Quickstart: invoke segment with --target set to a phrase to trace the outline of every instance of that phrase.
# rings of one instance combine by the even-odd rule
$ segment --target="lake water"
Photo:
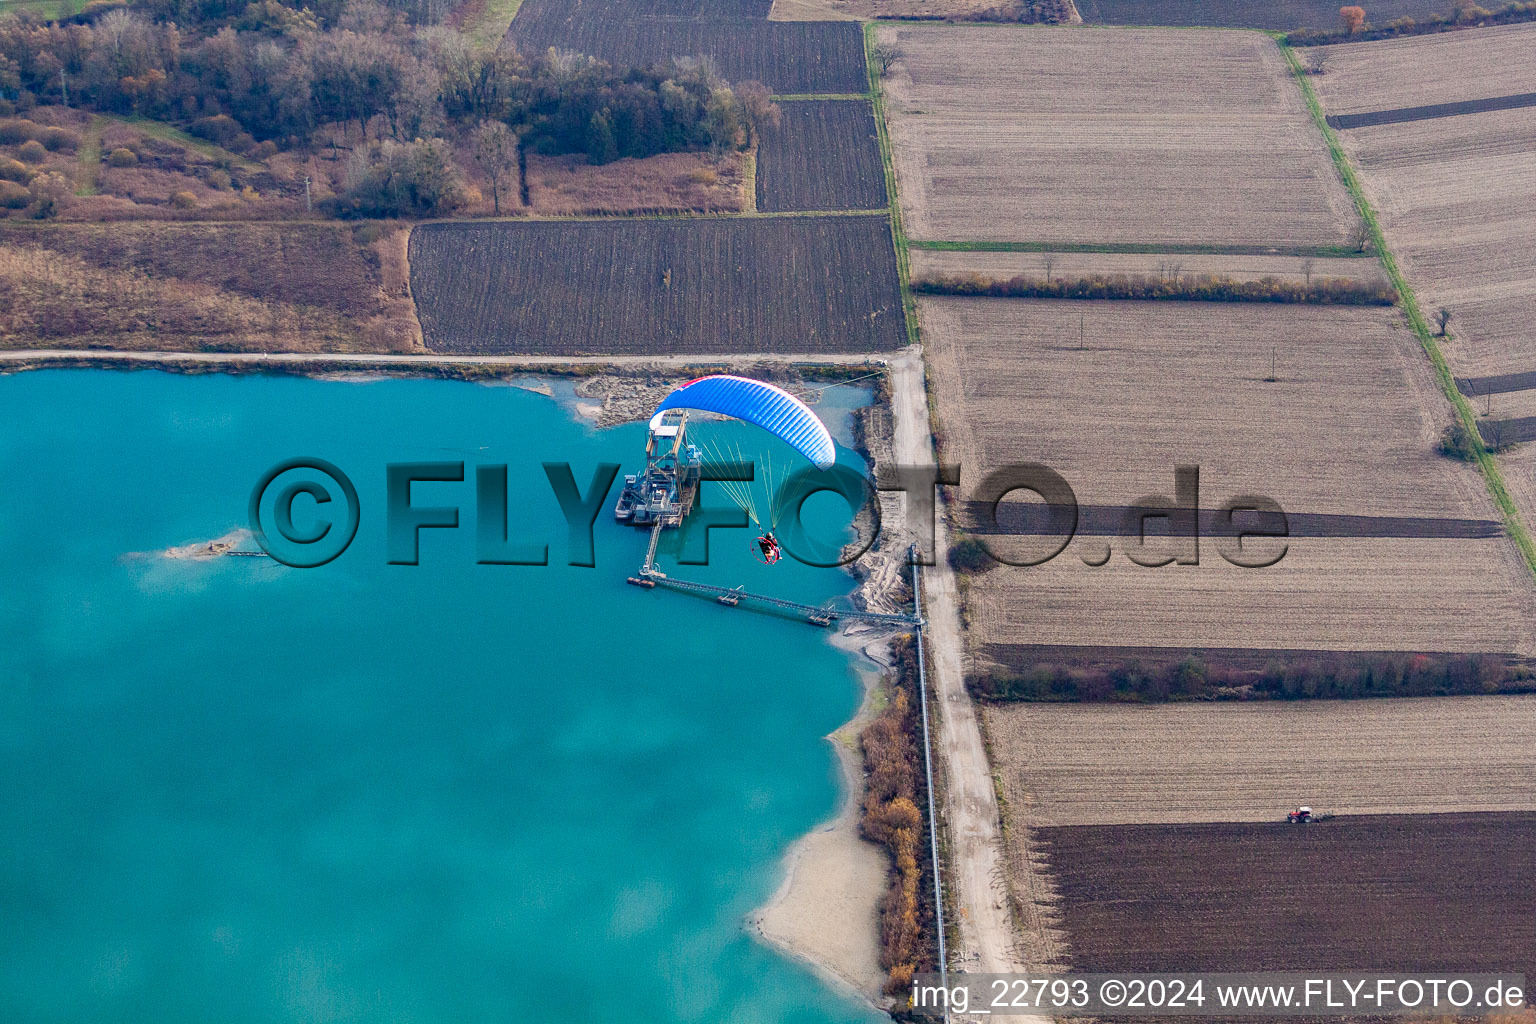
[[[505,386],[402,380],[354,383],[286,378],[63,371],[0,377],[0,1020],[15,1022],[643,1021],[840,1022],[882,1019],[748,936],[742,917],[773,891],[786,847],[836,807],[834,755],[822,737],[849,717],[858,700],[857,667],[813,627],[623,584],[642,557],[646,536],[611,522],[612,492],[596,522],[596,569],[565,566],[565,525],[539,462],[569,461],[583,489],[601,460],[638,468],[644,426],[595,431],[553,399]],[[157,552],[244,527],[250,489],[268,467],[296,455],[321,456],[347,471],[360,493],[361,526],[349,550],[321,569],[293,570],[266,559],[167,560]],[[415,505],[459,505],[461,528],[422,530],[420,566],[385,564],[385,464],[459,459],[471,464],[466,482],[416,484]],[[525,498],[514,502],[512,534],[550,542],[550,567],[475,565],[474,464],[506,461]],[[754,561],[748,531],[716,531],[710,567],[681,573],[818,601],[850,589],[841,571]],[[809,502],[807,520],[836,533],[848,513],[826,494]],[[849,391],[821,409],[845,442]],[[319,511],[300,498],[296,522]]]

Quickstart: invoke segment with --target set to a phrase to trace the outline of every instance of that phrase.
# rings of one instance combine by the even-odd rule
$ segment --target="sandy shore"
[[[881,675],[890,662],[884,641],[869,641],[869,634],[839,635],[838,646],[862,650],[874,663],[861,667],[865,687],[863,701],[854,718],[827,737],[838,758],[843,782],[840,806],[835,816],[796,842],[784,859],[784,879],[773,897],[749,918],[749,926],[770,945],[806,964],[828,980],[849,989],[876,1006],[883,1007],[881,990],[885,976],[878,963],[879,905],[885,893],[890,860],[883,849],[859,836],[859,819],[864,776],[857,737],[877,711],[876,698],[882,691]]]

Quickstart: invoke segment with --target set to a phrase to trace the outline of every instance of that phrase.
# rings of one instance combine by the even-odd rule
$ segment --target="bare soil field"
[[[1201,26],[1287,31],[1301,28],[1334,29],[1339,27],[1339,5],[1329,0],[1232,0],[1217,5],[1206,0],[1076,0],[1076,6],[1084,21],[1091,24],[1128,25]],[[1430,14],[1443,13],[1448,9],[1443,0],[1379,0],[1366,6],[1372,22],[1383,23],[1405,15],[1420,18]]]
[[[1310,79],[1328,114],[1343,114],[1482,99],[1536,91],[1536,61],[1530,58],[1536,47],[1536,25],[1530,23],[1319,47],[1315,51],[1324,55],[1326,72]],[[1300,52],[1304,60],[1313,52],[1309,48]],[[1380,14],[1372,7],[1372,19],[1380,21]]]
[[[18,224],[0,229],[0,348],[91,348],[411,352],[422,348],[408,289],[404,227],[329,223],[136,223],[98,224]]]
[[[1081,22],[1070,0],[775,0],[770,16],[773,20],[796,21],[897,18],[953,18],[963,20],[985,15],[988,20],[1025,23],[1064,24]]]
[[[1271,277],[1289,281],[1328,278],[1340,278],[1368,282],[1385,280],[1379,264],[1374,258],[1307,258],[1291,256],[1170,255],[1130,253],[1054,253],[911,249],[908,257],[912,279],[937,275],[977,274],[998,279],[1020,275],[1069,279],[1101,274],[1168,276],[1209,274],[1246,282]]]
[[[945,461],[963,464],[962,495],[968,499],[985,470],[1016,462],[1041,462],[1065,476],[1082,505],[1138,506],[1146,495],[1174,496],[1174,466],[1199,466],[1200,507],[1210,510],[1239,495],[1267,495],[1289,512],[1486,521],[1498,519],[1475,471],[1434,452],[1450,413],[1415,339],[1390,310],[1330,307],[923,298],[920,302]],[[1200,546],[1200,564],[1151,568],[1130,562],[1128,540],[1118,536],[1079,536],[1060,557],[1034,568],[998,567],[972,579],[965,603],[978,670],[985,644],[1023,644],[1524,653],[1531,648],[1532,586],[1514,545],[1502,536],[1389,536],[1291,538],[1277,566],[1239,569],[1220,556],[1222,541],[1208,536]],[[1054,545],[1038,537],[998,540],[1004,552],[1043,554]],[[1149,529],[1151,555],[1166,544]],[[1273,555],[1276,541],[1248,541]]]
[[[1337,814],[1420,814],[1453,811],[1536,811],[1536,695],[1337,701],[1131,705],[991,704],[983,713],[1006,803],[1015,823],[1027,827],[1182,822],[1274,822],[1300,802]]]
[[[1425,972],[1474,970],[1536,973],[1536,889],[1527,883],[1536,871],[1536,813],[1349,816],[1300,828],[1281,823],[1082,826],[1035,831],[1054,875],[1073,968],[1082,971],[1222,971],[1339,969]]]
[[[1472,377],[1536,370],[1536,336],[1528,329],[1536,314],[1536,293],[1529,285],[1536,273],[1536,110],[1531,108],[1356,129],[1339,133],[1343,146],[1360,169],[1365,191],[1380,213],[1385,236],[1428,316],[1441,306],[1452,310],[1451,341],[1443,346],[1457,376]]]
[[[766,211],[808,211],[881,209],[888,203],[872,107],[867,100],[817,100],[780,102],[781,125],[765,130],[758,154],[756,185],[758,209]]]
[[[537,53],[550,47],[584,53],[618,65],[636,67],[664,63],[676,57],[711,57],[722,76],[732,82],[759,81],[776,93],[862,93],[869,89],[862,34],[858,24],[835,22],[789,22],[643,19],[623,21],[594,4],[567,14],[568,4],[553,1],[532,12],[532,0],[514,18],[508,37],[521,49]]]
[[[629,214],[647,212],[679,213],[683,212],[714,213],[750,210],[743,154],[730,154],[718,159],[702,153],[661,154],[643,159],[625,159],[604,165],[591,165],[580,155],[552,156],[527,155],[527,181],[531,210],[542,215]],[[509,207],[504,196],[502,209]]]
[[[1498,97],[1340,115],[1329,115],[1327,121],[1333,128],[1344,129],[1430,119],[1536,106],[1536,92]]]
[[[580,21],[607,19],[617,21],[655,20],[750,20],[767,18],[773,0],[524,0],[514,20],[514,25],[555,27]]]
[[[881,41],[900,55],[886,77],[887,109],[906,230],[913,238],[1091,243],[1319,245],[1344,244],[1357,220],[1350,201],[1274,40],[1258,33],[949,25],[889,25],[878,30]]]
[[[469,223],[437,223],[420,226],[411,236],[411,272],[427,346],[437,352],[588,354],[881,351],[902,347],[906,336],[888,221],[879,215],[856,216]]]

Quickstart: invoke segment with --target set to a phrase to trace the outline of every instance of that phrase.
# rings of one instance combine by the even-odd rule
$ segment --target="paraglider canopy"
[[[651,422],[652,430],[659,426],[662,414],[671,409],[689,409],[709,412],[741,420],[759,427],[779,437],[807,458],[819,469],[829,469],[836,462],[836,447],[825,426],[803,402],[782,389],[771,384],[733,375],[713,375],[690,381],[669,394],[658,406]]]

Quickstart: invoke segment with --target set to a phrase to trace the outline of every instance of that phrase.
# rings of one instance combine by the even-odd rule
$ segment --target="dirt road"
[[[989,764],[974,707],[964,687],[961,631],[954,577],[941,555],[938,564],[924,569],[928,648],[931,653],[933,682],[939,710],[936,746],[947,772],[947,786],[940,814],[948,838],[950,866],[945,882],[947,918],[957,923],[960,943],[950,956],[953,967],[972,973],[1022,972],[1027,966],[1017,954],[1018,938],[1008,903],[998,807]],[[918,352],[908,351],[890,360],[896,459],[906,465],[931,464],[934,458],[922,359]],[[947,527],[941,515],[936,536],[938,552],[947,551]],[[1046,1018],[1015,1018],[1029,1024],[1046,1024]]]

